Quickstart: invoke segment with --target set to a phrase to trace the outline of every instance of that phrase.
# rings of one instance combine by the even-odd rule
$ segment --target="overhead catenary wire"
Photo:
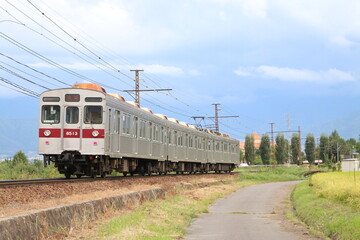
[[[35,82],[24,77],[18,74],[7,68],[2,65],[0,65],[0,69],[2,69],[2,70],[7,72],[7,73],[11,74],[28,82],[37,86],[41,87],[45,89],[49,90],[51,89]]]
[[[0,63],[1,63],[11,68],[16,70],[33,78],[35,78],[39,80],[47,83],[56,87],[60,87],[60,86],[46,80],[40,78],[36,76],[26,72],[18,68],[6,63],[7,62],[0,61]]]
[[[61,30],[72,39],[78,43],[81,46],[92,54],[100,60],[102,61],[110,67],[112,68],[119,73],[128,78],[132,80],[133,80],[133,78],[127,75],[118,69],[116,68],[110,63],[105,60],[100,56],[93,51],[84,44],[69,33],[67,31],[54,21],[42,11],[41,11],[39,7],[38,7],[33,3],[29,0],[26,0],[36,9],[46,18]]]
[[[5,57],[17,63],[18,64],[23,66],[46,77],[54,80],[58,82],[67,86],[71,86],[69,84],[65,83],[65,82],[53,77],[38,70],[23,63],[9,56],[2,53],[0,53],[0,55]]]
[[[76,53],[77,52],[78,52],[88,58],[97,63],[101,65],[103,65],[103,63],[99,62],[98,59],[93,59],[92,57],[76,48],[62,39],[51,31],[46,28],[42,25],[15,6],[13,4],[9,3],[12,6],[21,13],[40,27],[60,41],[65,44],[69,47],[73,49],[75,51],[73,51],[66,47],[58,43],[52,39],[25,24],[21,24],[25,27],[43,37],[60,47],[73,54],[90,64],[96,68],[97,68],[105,72],[118,80],[119,80],[125,84],[130,85],[129,83],[106,71],[106,70],[102,68],[98,65],[93,63]],[[1,7],[0,8],[1,8],[5,11],[11,16],[15,18],[14,16],[9,13],[9,11]],[[119,72],[116,68],[115,71]]]
[[[83,80],[101,85],[107,88],[112,89],[117,91],[121,91],[123,90],[119,89],[101,83],[76,72],[67,68],[60,64],[59,64],[52,60],[29,48],[10,37],[5,34],[0,32],[0,37],[1,37],[18,47],[38,58],[48,63],[53,66],[62,70],[74,76]]]
[[[4,87],[9,89],[20,93],[34,98],[38,98],[37,97],[28,93],[22,91],[18,89],[8,86],[4,84],[0,83],[0,86]],[[2,81],[1,79],[0,81]]]
[[[34,97],[39,97],[40,95],[40,94],[29,89],[15,83],[5,78],[1,77],[0,76],[0,81],[4,82],[14,87],[23,91],[24,92],[25,92],[24,94],[30,95]]]
[[[170,92],[166,95],[170,97],[171,97],[177,101],[185,105],[194,109],[195,111],[200,112],[200,110],[183,101],[176,97],[172,94]],[[60,27],[59,24],[58,24],[47,16],[46,17],[63,31],[69,36],[73,39],[76,39],[72,36],[74,35],[69,34],[66,30]],[[29,1],[28,2],[30,3],[39,11],[42,13],[43,13],[39,8],[34,5],[36,4],[34,4]],[[147,78],[158,86],[161,86],[158,84],[150,78],[149,77],[145,77]],[[89,49],[86,50],[88,50],[94,54],[95,54],[96,57],[98,57],[98,54],[97,54],[93,51]],[[132,64],[130,62],[122,57],[121,58],[125,60],[125,62]],[[150,87],[146,86],[144,87],[148,88]],[[131,77],[128,78],[132,79]]]
[[[175,113],[177,115],[184,117],[190,118],[192,114],[188,115],[189,107],[197,112],[201,112],[198,108],[188,103],[178,96],[169,92],[165,93],[160,93],[165,95],[186,106],[188,108],[185,110],[181,109],[174,111],[175,107],[171,106],[168,102],[165,104],[161,104],[159,99],[154,97],[149,94],[144,94],[144,101],[152,105],[165,110],[169,112]],[[41,16],[45,18],[51,22],[66,34],[70,37],[73,41],[78,43],[78,36],[72,37],[76,35],[70,33],[60,25],[52,18],[47,14],[43,15],[44,11],[43,11],[30,1],[26,1],[29,3],[41,14]],[[144,87],[149,88],[149,86],[154,84],[161,87],[159,82],[164,82],[161,78],[161,80],[155,75],[146,73],[144,77],[145,77],[144,83]],[[100,54],[98,54],[96,49],[91,49],[88,45],[81,42],[83,48],[90,52],[96,59],[96,56],[99,60],[104,61],[103,56],[100,57]],[[84,81],[93,82],[103,86],[103,87],[111,89],[118,91],[122,91],[121,89],[115,88],[101,83],[92,79],[85,78]],[[108,54],[114,56],[112,51],[108,51]],[[124,61],[128,62],[129,61],[121,57]],[[180,96],[187,93],[181,92]],[[76,52],[80,50],[76,48]],[[81,52],[81,56],[85,53]],[[116,55],[117,61],[118,59],[118,55]],[[118,69],[114,67],[113,70]],[[130,76],[129,79],[133,80]],[[41,34],[39,31],[37,34]],[[10,5],[9,1],[7,1]],[[87,47],[88,49],[84,48]],[[105,62],[109,63],[108,61]],[[205,115],[208,116],[208,114]]]

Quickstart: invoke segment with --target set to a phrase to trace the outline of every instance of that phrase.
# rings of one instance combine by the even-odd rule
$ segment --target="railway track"
[[[68,179],[64,178],[60,178],[38,179],[32,179],[10,180],[0,180],[0,188],[9,187],[14,187],[30,185],[49,184],[63,183],[82,182],[100,181],[99,180],[105,181],[109,181],[125,179],[132,178],[138,178],[159,177],[164,176],[166,175],[159,175],[153,174],[149,176],[136,175],[134,176],[108,176],[104,178],[93,178],[89,177],[77,178],[72,178]],[[229,173],[207,173],[207,175],[218,174],[229,174],[231,175],[238,174],[241,172],[233,172]],[[167,174],[166,176],[173,176],[175,177],[180,175],[178,174]],[[196,174],[185,174],[188,175],[204,175],[199,173],[198,173]]]

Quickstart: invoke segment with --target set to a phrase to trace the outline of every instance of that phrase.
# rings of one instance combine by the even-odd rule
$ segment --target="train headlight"
[[[96,130],[95,129],[92,133],[93,138],[94,137],[97,137],[99,134],[100,133]]]
[[[44,133],[45,136],[47,137],[51,135],[51,131],[49,130],[45,130]]]

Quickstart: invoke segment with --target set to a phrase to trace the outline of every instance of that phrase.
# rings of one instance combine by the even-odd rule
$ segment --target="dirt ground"
[[[70,203],[94,199],[136,191],[159,187],[165,188],[170,195],[174,187],[186,183],[190,183],[209,182],[228,179],[234,177],[234,175],[224,174],[219,175],[211,174],[207,175],[176,175],[128,178],[125,177],[114,180],[100,180],[89,182],[81,182],[57,183],[38,185],[33,185],[5,188],[0,188],[0,217],[10,216],[20,214],[28,213],[34,210],[52,207]]]

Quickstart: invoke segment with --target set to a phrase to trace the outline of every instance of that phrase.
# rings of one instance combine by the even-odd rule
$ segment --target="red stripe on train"
[[[104,129],[83,129],[82,132],[82,138],[104,138],[105,133]],[[41,128],[40,130],[39,128],[39,137],[44,138],[61,138],[61,129],[45,129]],[[63,132],[63,137],[66,138],[80,138],[80,129],[64,129]]]
[[[64,129],[63,132],[63,137],[66,138],[80,138],[80,129]]]
[[[39,137],[46,138],[60,138],[61,136],[61,129],[41,129],[43,128],[39,129]]]
[[[104,138],[105,133],[104,129],[83,129],[82,133],[82,137],[85,138]]]

